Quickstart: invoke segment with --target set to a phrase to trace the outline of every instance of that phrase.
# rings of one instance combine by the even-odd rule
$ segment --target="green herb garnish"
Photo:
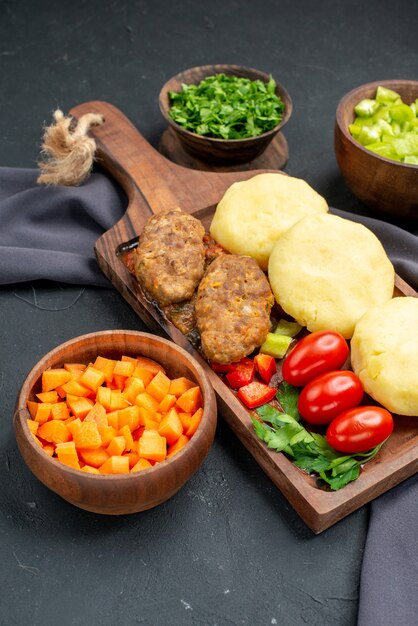
[[[261,80],[252,80],[235,76],[230,76],[220,73],[206,78],[196,85],[182,84],[181,92],[168,92],[171,105],[169,113],[174,121],[188,130],[202,136],[226,139],[240,139],[258,136],[274,128],[282,120],[284,109],[284,102],[275,94],[276,84],[272,76],[266,84]]]
[[[331,490],[336,491],[358,478],[362,465],[371,460],[379,451],[383,444],[377,446],[367,453],[349,455],[338,452],[331,447],[323,435],[307,431],[299,422],[300,417],[295,408],[295,397],[297,406],[298,389],[286,383],[282,383],[277,398],[284,410],[293,413],[282,412],[270,405],[264,405],[255,410],[260,419],[251,416],[255,431],[258,437],[265,442],[270,449],[287,454],[295,465],[310,474],[316,475],[319,480],[327,484]]]

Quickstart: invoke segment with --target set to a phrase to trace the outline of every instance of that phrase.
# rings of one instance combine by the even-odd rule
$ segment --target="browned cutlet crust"
[[[203,242],[204,228],[200,221],[180,209],[176,209],[154,215],[147,221],[141,234],[136,252],[135,269],[135,275],[145,292],[161,306],[177,303],[191,298],[203,275],[205,251]]]
[[[253,258],[231,254],[219,256],[211,263],[199,285],[195,310],[197,326],[200,333],[202,352],[211,362],[228,363],[238,361],[263,343],[270,329],[269,316],[270,310],[275,302],[267,278]]]

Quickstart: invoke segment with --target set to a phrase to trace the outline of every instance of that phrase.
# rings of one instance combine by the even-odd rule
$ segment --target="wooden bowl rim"
[[[361,99],[360,94],[371,89],[375,89],[380,85],[389,88],[397,84],[402,83],[406,86],[414,86],[418,89],[418,81],[407,79],[387,79],[379,81],[374,81],[366,83],[352,89],[342,97],[337,106],[336,113],[336,122],[340,130],[346,139],[356,148],[371,158],[375,158],[383,162],[413,170],[418,168],[418,164],[408,164],[395,161],[382,156],[368,150],[361,144],[353,138],[347,127],[342,120],[343,113],[347,108],[347,104],[357,93]]]
[[[283,94],[283,101],[285,105],[284,113],[281,121],[272,129],[262,134],[255,137],[251,137],[238,139],[226,139],[204,136],[190,131],[173,120],[169,115],[163,103],[163,99],[168,93],[168,84],[175,79],[180,80],[181,76],[189,72],[194,71],[218,73],[231,70],[232,75],[234,70],[247,72],[256,75],[252,80],[260,79],[267,83],[270,75],[263,71],[250,67],[231,64],[209,64],[185,69],[169,78],[162,87],[159,94],[159,105],[161,113],[166,120],[173,128],[182,133],[193,138],[207,141],[214,144],[221,145],[234,145],[238,146],[241,142],[254,142],[264,140],[277,133],[289,120],[293,111],[293,104],[289,93],[285,87],[275,79],[276,85],[276,90],[278,86]],[[212,75],[210,73],[206,76]]]
[[[216,399],[215,394],[206,374],[200,364],[185,350],[170,340],[146,332],[129,330],[104,330],[80,335],[57,346],[44,355],[29,371],[19,391],[13,416],[15,427],[21,427],[27,441],[35,454],[40,459],[55,472],[61,472],[80,479],[95,480],[118,482],[140,480],[144,474],[150,475],[164,469],[181,463],[181,458],[195,449],[196,445],[189,446],[193,441],[195,445],[203,435],[206,423],[216,419]],[[101,336],[108,336],[115,335],[124,336],[128,334],[138,338],[146,338],[168,346],[184,356],[191,361],[201,380],[200,385],[204,399],[204,410],[201,421],[195,433],[188,443],[173,457],[151,467],[134,473],[120,474],[92,474],[75,469],[60,463],[45,453],[35,441],[31,435],[26,419],[30,417],[28,410],[23,404],[23,396],[27,397],[33,385],[33,379],[41,369],[41,363],[45,360],[54,356],[54,354],[83,340]]]

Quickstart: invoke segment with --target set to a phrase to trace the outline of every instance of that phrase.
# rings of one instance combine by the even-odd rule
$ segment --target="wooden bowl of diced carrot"
[[[75,338],[53,349],[32,368],[24,382],[17,400],[14,421],[17,443],[23,459],[37,478],[53,491],[77,507],[97,513],[115,515],[134,513],[157,506],[175,494],[197,470],[205,458],[215,435],[217,412],[214,391],[201,365],[183,349],[168,340],[143,332],[118,330],[93,333]]]

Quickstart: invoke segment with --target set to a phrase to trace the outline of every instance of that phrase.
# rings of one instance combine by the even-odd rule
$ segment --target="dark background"
[[[93,330],[117,328],[146,329],[116,291],[47,283],[0,288],[0,626],[76,625],[217,626],[304,626],[350,626],[356,623],[360,569],[368,521],[367,505],[319,536],[313,535],[220,418],[215,442],[202,468],[174,498],[156,509],[129,517],[114,518],[85,513],[60,500],[33,477],[20,460],[12,429],[13,406],[20,384],[30,368],[48,350],[67,339]],[[334,207],[370,216],[369,211],[351,194],[340,177],[333,151],[333,128],[336,105],[345,92],[365,82],[394,78],[418,79],[418,4],[409,0],[347,2],[340,0],[235,1],[85,1],[61,2],[0,0],[0,166],[35,167],[44,126],[57,106],[65,111],[86,100],[103,99],[119,107],[155,147],[165,127],[156,102],[161,85],[172,75],[195,64],[232,63],[255,67],[272,73],[290,92],[295,110],[284,132],[291,152],[285,171],[308,181]],[[405,229],[417,233],[416,224],[398,222]]]

